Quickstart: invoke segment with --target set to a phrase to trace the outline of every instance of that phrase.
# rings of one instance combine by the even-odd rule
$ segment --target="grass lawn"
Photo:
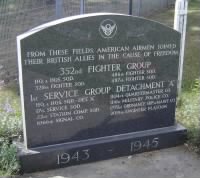
[[[184,90],[190,90],[194,84],[195,83],[195,79],[199,79],[200,77],[200,22],[199,24],[200,16],[200,2],[199,0],[194,3],[191,3],[188,14],[188,26],[187,30],[186,47],[184,69],[183,82],[183,86]]]
[[[200,0],[194,0],[189,3],[188,17],[187,26],[185,53],[184,67],[183,80],[183,90],[186,91],[190,91],[193,86],[195,83],[196,79],[200,79],[200,22],[199,24],[200,16]],[[152,16],[149,18],[154,20],[167,25],[173,28],[174,18],[174,9],[170,10],[166,11],[168,12],[159,13],[158,15]]]
[[[188,136],[190,145],[194,148],[199,151],[200,149],[200,126],[199,122],[200,118],[200,108],[199,110],[200,102],[200,22],[199,24],[200,18],[200,0],[194,0],[189,3],[188,17],[187,30],[186,38],[185,55],[184,63],[183,80],[183,87],[181,96],[179,96],[179,100],[176,115],[177,120],[185,126],[188,130]],[[152,19],[168,25],[168,26],[173,27],[174,11],[173,9],[163,13],[161,13],[155,16],[149,17]]]

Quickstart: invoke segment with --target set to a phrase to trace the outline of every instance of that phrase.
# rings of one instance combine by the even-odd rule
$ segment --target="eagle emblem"
[[[100,33],[102,37],[107,38],[111,38],[115,36],[113,35],[115,35],[117,31],[117,26],[116,24],[113,20],[107,19],[103,21],[102,21],[99,28]]]

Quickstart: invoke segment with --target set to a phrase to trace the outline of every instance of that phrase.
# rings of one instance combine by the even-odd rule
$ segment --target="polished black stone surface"
[[[19,42],[21,57],[21,66],[23,89],[24,103],[25,123],[26,127],[25,131],[28,148],[79,141],[116,135],[164,127],[173,126],[175,122],[175,112],[179,54],[180,34],[176,31],[159,23],[145,19],[136,17],[128,16],[106,14],[104,15],[98,15],[78,17],[73,20],[65,20],[31,30],[26,37],[19,37]]]
[[[96,139],[89,141],[83,141],[78,143],[72,144],[63,144],[32,149],[27,150],[20,143],[16,143],[16,145],[20,151],[19,153],[19,157],[21,164],[21,173],[25,173],[45,170],[58,168],[75,165],[91,162],[108,159],[121,156],[133,155],[138,153],[161,149],[164,148],[173,147],[184,143],[186,138],[186,129],[179,125],[177,125],[164,128],[156,129],[149,131],[134,133],[125,134],[118,136],[113,136],[105,138]]]

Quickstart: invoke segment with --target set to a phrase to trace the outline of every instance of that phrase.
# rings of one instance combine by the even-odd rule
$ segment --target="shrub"
[[[17,151],[16,147],[13,145],[9,145],[7,141],[6,141],[1,145],[0,146],[0,166],[1,174],[6,175],[10,175],[17,174],[19,170],[19,163],[16,155]]]
[[[15,146],[10,143],[13,139],[13,137],[19,137],[22,133],[22,121],[20,104],[19,100],[19,96],[17,96],[17,92],[12,90],[8,88],[4,88],[0,89],[0,175],[12,175],[17,173],[19,169],[19,164],[16,155],[17,151]]]
[[[14,115],[10,115],[5,113],[0,113],[0,137],[7,138],[8,138],[8,139],[13,137],[20,136],[22,132],[21,119],[18,117]]]
[[[19,101],[19,97],[8,91],[4,92],[5,91],[1,91],[0,94],[2,94],[0,97],[0,139],[1,137],[9,139],[10,138],[21,135],[22,131],[22,123],[21,110]]]
[[[22,131],[22,125],[21,114],[5,112],[1,111],[3,112],[0,111],[0,137],[6,138],[10,138],[21,135]]]
[[[192,87],[191,91],[187,92],[183,92],[180,98],[179,99],[178,106],[176,114],[176,116],[179,122],[181,122],[188,130],[188,142],[190,146],[191,147],[197,151],[199,152],[200,150],[200,112],[199,108],[200,104],[200,80],[198,79],[196,79]]]

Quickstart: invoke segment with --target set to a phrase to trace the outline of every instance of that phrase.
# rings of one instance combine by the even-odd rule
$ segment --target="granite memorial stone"
[[[24,134],[25,148],[21,146],[19,155],[23,172],[28,172],[66,166],[126,155],[168,147],[175,146],[184,142],[186,130],[181,126],[176,124],[175,114],[180,44],[180,33],[162,24],[142,18],[116,14],[88,14],[57,20],[37,27],[17,37],[20,84],[24,122]]]

